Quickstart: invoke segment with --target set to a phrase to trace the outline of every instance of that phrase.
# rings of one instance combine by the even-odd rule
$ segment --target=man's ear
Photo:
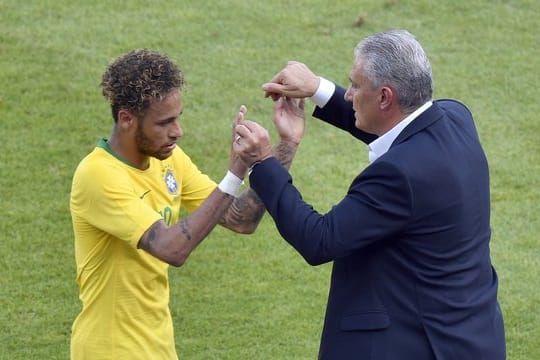
[[[394,100],[394,96],[393,91],[390,87],[381,87],[380,94],[380,106],[381,110],[385,110],[391,107]]]
[[[130,112],[126,110],[123,109],[118,112],[118,121],[117,125],[121,128],[119,129],[127,130],[133,126],[136,122],[136,116]]]

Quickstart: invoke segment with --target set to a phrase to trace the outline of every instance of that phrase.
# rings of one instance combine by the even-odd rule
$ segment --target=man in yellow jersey
[[[71,359],[177,359],[169,301],[168,266],[182,266],[190,254],[218,223],[238,233],[252,233],[262,217],[265,208],[253,191],[249,189],[237,195],[247,169],[241,160],[231,151],[229,169],[219,185],[203,174],[176,143],[183,134],[179,121],[183,108],[182,96],[183,76],[176,64],[161,53],[142,49],[132,51],[112,61],[101,79],[102,94],[111,104],[114,127],[109,138],[100,140],[94,150],[81,161],[74,174],[71,193],[70,206],[75,237],[76,281],[79,288],[82,310],[73,324],[71,340]],[[291,120],[288,111],[275,111],[274,120],[281,140],[272,151],[285,166],[289,167],[304,130],[304,123]],[[248,110],[242,106],[234,121],[235,126],[242,125]],[[180,220],[180,208],[185,208],[189,214]],[[239,146],[243,139],[236,137],[233,146]],[[284,101],[278,107],[291,105]]]

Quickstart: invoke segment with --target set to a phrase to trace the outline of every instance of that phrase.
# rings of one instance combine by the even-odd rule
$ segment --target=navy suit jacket
[[[505,359],[505,338],[502,314],[497,299],[498,280],[490,259],[490,198],[488,165],[470,112],[465,106],[455,100],[439,100],[407,126],[393,143],[388,152],[366,167],[353,181],[345,197],[326,214],[320,214],[302,199],[289,174],[274,157],[256,165],[250,176],[250,185],[260,197],[274,220],[281,235],[313,266],[333,261],[331,283],[319,353],[319,359],[339,360],[354,359],[398,360],[451,359],[497,360]],[[336,87],[336,91],[325,108],[315,108],[314,116],[347,131],[366,143],[376,138],[355,128],[352,106],[343,99],[344,88]],[[315,179],[323,184],[325,179]]]

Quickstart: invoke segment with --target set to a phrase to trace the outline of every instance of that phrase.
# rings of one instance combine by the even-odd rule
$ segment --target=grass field
[[[352,58],[352,48],[363,36],[389,28],[405,28],[418,36],[433,63],[436,98],[449,97],[462,100],[471,108],[490,163],[492,192],[492,258],[500,279],[500,302],[504,310],[509,360],[540,359],[540,239],[540,163],[538,81],[540,77],[539,4],[538,0],[503,0],[383,1],[351,0],[330,2],[321,0],[227,1],[37,1],[0,0],[0,271],[0,359],[68,359],[71,324],[80,307],[76,286],[72,231],[68,206],[71,176],[79,160],[94,147],[99,137],[108,137],[112,126],[109,109],[99,92],[100,77],[109,60],[130,49],[144,47],[163,51],[179,62],[187,80],[181,145],[204,172],[218,181],[226,171],[230,122],[241,103],[250,107],[249,117],[271,128],[271,102],[264,98],[259,86],[291,59],[306,62],[315,72],[346,85]],[[178,351],[182,359],[316,359],[331,266],[309,267],[280,237],[267,216],[254,236],[238,236],[219,228],[194,252],[185,267],[171,270],[171,307],[174,318]],[[291,171],[306,200],[323,213],[341,198],[354,177],[367,163],[367,148],[346,135],[310,119],[307,132]]]

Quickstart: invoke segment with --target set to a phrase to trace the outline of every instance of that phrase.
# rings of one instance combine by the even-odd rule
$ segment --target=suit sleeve
[[[382,161],[374,163],[355,179],[346,196],[326,214],[320,214],[304,201],[292,182],[291,177],[275,158],[270,158],[256,166],[250,176],[250,186],[256,191],[274,220],[281,235],[288,242],[300,253],[309,264],[316,265],[328,262],[343,257],[377,242],[389,239],[405,225],[411,213],[411,192],[405,177],[399,173],[393,165]]]
[[[355,127],[355,120],[354,111],[350,102],[345,101],[344,97],[345,93],[345,89],[337,85],[334,93],[326,105],[322,108],[317,106],[313,112],[313,116],[328,123],[348,132],[355,137],[368,144],[377,138],[377,136],[360,130]]]

